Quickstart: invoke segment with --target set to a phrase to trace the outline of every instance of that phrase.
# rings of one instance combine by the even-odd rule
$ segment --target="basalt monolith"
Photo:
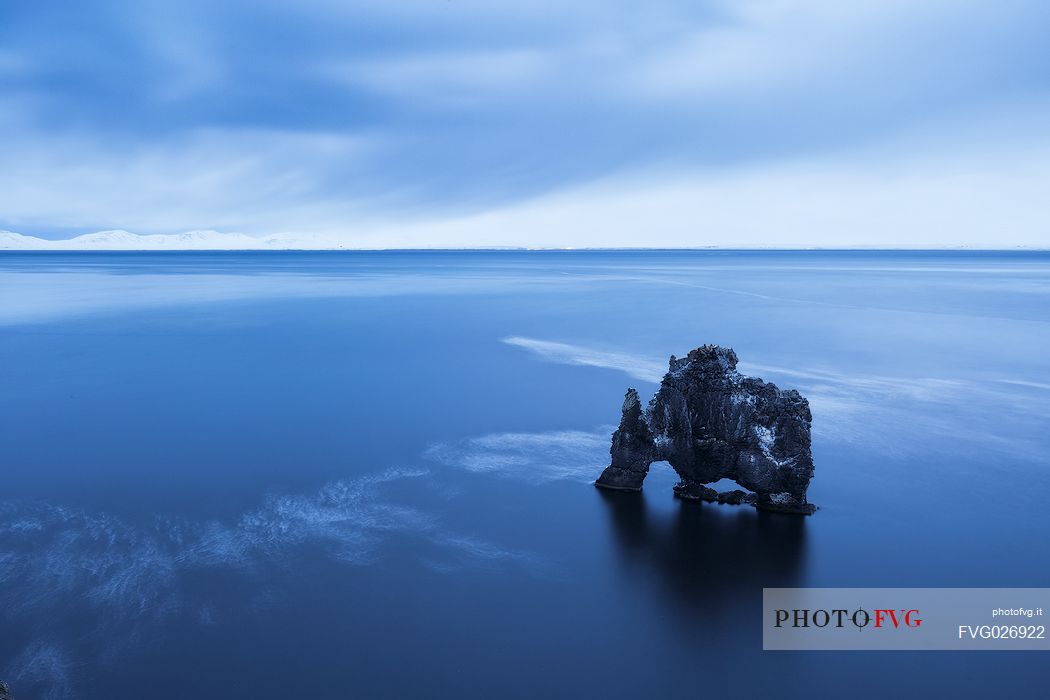
[[[748,503],[759,509],[808,514],[816,509],[805,497],[814,470],[811,452],[811,414],[807,400],[796,390],[783,390],[763,380],[742,375],[736,369],[738,358],[732,349],[708,344],[679,359],[671,356],[669,370],[647,408],[643,408],[636,389],[626,391],[620,424],[612,436],[611,463],[595,483],[602,488],[639,491],[653,461],[667,461],[681,477],[673,492],[681,498],[741,504]],[[728,478],[747,490],[734,490],[720,493],[704,485]]]

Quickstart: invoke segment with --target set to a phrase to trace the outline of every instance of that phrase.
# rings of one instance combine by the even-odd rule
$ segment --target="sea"
[[[17,699],[159,700],[285,697],[315,700],[358,698],[1040,697],[1046,693],[1047,657],[1041,652],[763,652],[761,596],[763,587],[1041,587],[1050,585],[1050,253],[955,251],[656,251],[0,252],[0,675]],[[820,508],[809,518],[673,498],[674,471],[655,463],[641,494],[596,490],[628,386],[648,401],[673,356],[705,344],[732,346],[744,372],[802,392],[812,404],[815,472],[808,498]]]

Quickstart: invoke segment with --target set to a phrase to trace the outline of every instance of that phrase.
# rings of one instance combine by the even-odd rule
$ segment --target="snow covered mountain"
[[[53,242],[38,238],[24,235],[8,231],[0,231],[0,250],[9,249],[22,250],[46,249]]]
[[[0,231],[0,250],[188,250],[337,249],[345,246],[324,240],[305,238],[291,234],[277,234],[259,238],[237,233],[227,233],[205,230],[198,230],[172,234],[155,234],[141,235],[122,230],[110,230],[86,234],[69,239],[59,240],[48,240],[9,231]]]

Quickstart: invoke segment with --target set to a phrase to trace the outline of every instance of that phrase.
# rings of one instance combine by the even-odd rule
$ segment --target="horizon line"
[[[972,252],[976,253],[1011,252],[1050,252],[1050,247],[1017,246],[996,248],[959,246],[953,247],[902,247],[873,245],[828,247],[820,246],[753,246],[741,247],[719,246],[686,246],[664,247],[628,246],[546,247],[510,246],[426,247],[337,247],[315,248],[92,248],[0,248],[0,253],[271,253],[310,252],[315,253],[336,252],[861,252]]]

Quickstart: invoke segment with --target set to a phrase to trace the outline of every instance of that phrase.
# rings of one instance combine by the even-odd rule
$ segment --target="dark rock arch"
[[[652,462],[667,461],[682,479],[673,489],[681,498],[736,503],[749,503],[760,509],[809,514],[816,508],[805,499],[814,468],[811,453],[811,414],[807,400],[794,390],[782,390],[772,383],[742,375],[736,370],[737,356],[732,349],[708,344],[691,352],[682,360],[671,356],[669,370],[647,408],[643,408],[636,389],[626,391],[620,424],[612,436],[611,463],[595,483],[600,487],[623,490],[640,490]],[[703,485],[730,478],[751,492],[733,491],[721,494]]]

